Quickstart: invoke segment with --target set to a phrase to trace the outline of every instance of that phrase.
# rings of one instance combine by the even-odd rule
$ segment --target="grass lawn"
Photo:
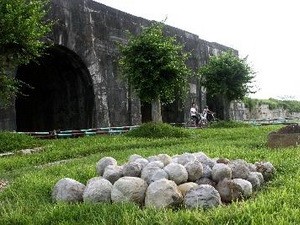
[[[300,148],[270,149],[266,147],[267,134],[271,131],[277,130],[282,126],[262,126],[254,127],[194,129],[190,129],[191,137],[175,138],[140,138],[123,136],[97,136],[72,139],[42,140],[33,140],[24,137],[26,141],[22,143],[23,137],[13,138],[7,141],[9,134],[5,134],[7,143],[1,146],[1,152],[5,152],[5,145],[10,152],[24,148],[42,146],[43,150],[34,154],[26,155],[17,154],[0,158],[0,180],[8,181],[9,185],[0,192],[0,224],[37,224],[41,225],[52,224],[105,224],[109,225],[124,224],[132,225],[137,224],[179,224],[217,224],[274,224],[300,224],[300,163]],[[212,158],[217,157],[222,157],[230,159],[244,159],[249,162],[270,161],[277,170],[276,176],[249,200],[225,205],[209,210],[191,210],[183,209],[177,210],[167,209],[163,210],[143,209],[133,204],[82,204],[53,203],[51,199],[52,188],[59,179],[67,177],[77,180],[85,184],[91,178],[96,176],[96,164],[99,159],[105,156],[112,156],[121,164],[125,163],[130,155],[137,154],[145,157],[161,153],[165,153],[171,156],[180,153],[202,151]],[[59,161],[62,163],[53,163]]]

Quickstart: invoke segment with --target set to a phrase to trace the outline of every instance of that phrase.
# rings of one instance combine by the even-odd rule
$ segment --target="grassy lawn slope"
[[[262,126],[256,127],[218,128],[200,129],[188,129],[189,135],[169,138],[165,137],[153,138],[121,135],[117,136],[97,136],[72,139],[42,140],[35,140],[19,137],[15,139],[9,134],[0,134],[0,141],[4,140],[1,136],[6,135],[6,144],[1,144],[1,151],[15,151],[25,148],[42,147],[42,151],[26,155],[16,154],[12,156],[0,157],[0,180],[8,181],[9,185],[0,191],[0,224],[52,224],[105,224],[109,225],[124,224],[132,225],[137,224],[180,224],[217,224],[274,224],[300,224],[300,166],[300,148],[270,149],[266,147],[267,136],[269,132],[278,130],[281,126]],[[66,177],[72,178],[86,184],[87,180],[96,176],[96,164],[99,159],[105,156],[112,156],[121,164],[125,163],[130,155],[137,154],[146,157],[161,153],[172,155],[187,152],[197,152],[202,151],[212,158],[217,157],[222,157],[230,159],[244,159],[249,162],[270,161],[278,171],[275,178],[269,182],[249,200],[242,202],[237,202],[208,210],[189,210],[185,209],[177,210],[166,209],[164,210],[144,209],[132,204],[75,204],[53,203],[51,199],[52,188],[59,179]]]

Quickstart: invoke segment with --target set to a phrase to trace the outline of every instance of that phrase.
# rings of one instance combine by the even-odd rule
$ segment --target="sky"
[[[179,28],[198,35],[200,39],[218,43],[238,50],[240,58],[248,57],[247,62],[253,69],[256,73],[254,83],[257,93],[250,95],[251,98],[268,99],[268,98],[300,100],[300,76],[299,72],[300,68],[300,34],[299,30],[300,14],[297,0],[184,0],[95,0],[95,1],[131,14],[140,17],[151,20],[162,21],[167,18],[165,23],[174,27]]]

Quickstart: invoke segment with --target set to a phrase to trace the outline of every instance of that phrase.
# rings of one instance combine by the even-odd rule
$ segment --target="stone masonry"
[[[46,39],[53,43],[52,47],[37,61],[21,67],[16,71],[16,77],[34,87],[22,90],[26,94],[17,97],[12,107],[4,110],[0,108],[0,130],[35,131],[62,129],[79,129],[92,127],[118,126],[139,124],[147,119],[147,104],[142,103],[119,77],[120,73],[118,66],[118,44],[126,43],[128,31],[135,35],[140,33],[143,26],[149,26],[152,21],[137,17],[90,0],[50,0],[51,9],[48,17],[56,22],[51,32]],[[209,56],[231,49],[220,44],[203,40],[196,35],[170,26],[166,26],[165,33],[176,37],[179,42],[184,44],[186,50],[192,54],[187,64],[195,71],[208,60]],[[185,122],[192,101],[196,102],[201,109],[206,101],[205,95],[196,79],[190,79],[191,92],[184,102],[177,101],[171,105],[163,107],[163,118],[165,122]]]

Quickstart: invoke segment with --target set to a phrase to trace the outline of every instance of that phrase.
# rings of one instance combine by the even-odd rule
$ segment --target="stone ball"
[[[177,161],[178,164],[184,165],[189,162],[192,162],[196,160],[196,156],[195,158],[194,154],[190,153],[184,153],[180,155],[179,154]]]
[[[142,164],[139,163],[135,161],[134,162],[130,162],[126,164],[123,167],[123,171],[122,169],[123,176],[129,176],[136,177],[140,177],[141,173],[143,167]]]
[[[96,167],[97,174],[100,176],[102,176],[106,167],[109,165],[117,165],[117,161],[114,158],[110,157],[104,157],[102,158],[97,162]]]
[[[258,172],[262,173],[264,180],[264,181],[268,181],[272,179],[274,176],[276,172],[276,170],[274,166],[269,162],[257,162],[255,163],[257,171]]]
[[[132,154],[134,155],[130,155],[128,160],[129,162],[133,162],[138,159],[143,158],[143,157],[137,154]]]
[[[186,183],[185,183],[178,185],[178,189],[180,190],[182,195],[185,196],[186,194],[191,188],[199,186],[197,185],[199,184],[192,182],[188,182]]]
[[[195,183],[197,183],[199,185],[204,184],[208,184],[214,187],[216,186],[216,181],[215,183],[212,179],[205,177],[201,177],[201,178],[195,181]]]
[[[212,169],[209,165],[205,164],[202,163],[203,169],[203,173],[202,177],[205,177],[211,179],[212,177]]]
[[[104,178],[100,177],[96,177],[92,178],[88,181],[85,189],[83,193],[83,198],[84,202],[94,202],[92,203],[101,202],[106,202],[110,203],[111,201],[111,194],[112,186],[111,182]]]
[[[150,184],[153,180],[153,176],[156,174],[156,176],[158,176],[157,174],[160,173],[161,169],[162,171],[163,169],[152,163],[150,163],[142,169],[141,174],[141,178],[147,182],[147,184]]]
[[[55,185],[52,191],[52,199],[56,202],[62,201],[65,202],[79,202],[83,201],[83,194],[85,187],[85,185],[73,179],[69,178],[62,178],[64,179],[60,179]]]
[[[218,182],[226,178],[231,179],[232,177],[232,172],[231,168],[227,165],[222,163],[217,163],[213,166],[212,171],[212,180],[216,182]]]
[[[134,162],[138,163],[142,166],[142,170],[147,164],[148,166],[149,161],[147,159],[143,158],[139,158],[135,160],[134,161]]]
[[[206,209],[219,206],[221,203],[221,198],[219,193],[213,186],[206,184],[202,184],[204,185],[199,185],[196,187],[190,189],[186,194],[184,198],[184,205],[188,208],[201,208]]]
[[[252,185],[253,190],[259,190],[261,186],[261,178],[260,180],[258,173],[260,172],[250,172],[250,173],[246,180],[250,182]]]
[[[188,178],[188,173],[186,169],[183,165],[176,163],[171,163],[164,167],[164,169],[167,173],[169,175],[169,179],[175,182],[178,185],[187,182]]]
[[[107,179],[108,180],[113,184],[120,178],[123,176],[123,166],[111,165],[107,165],[105,169],[103,174],[103,178]]]
[[[248,165],[248,163],[246,161],[239,159],[235,160],[229,162],[231,163],[228,164],[232,170],[232,178],[240,178],[245,179],[249,176],[250,172]]]
[[[183,199],[183,197],[180,191],[174,181],[169,180],[165,179],[160,179],[150,184],[147,189],[145,199],[145,207],[162,208],[176,207],[178,206],[182,203]]]
[[[131,202],[135,203],[139,205],[143,205],[144,204],[145,194],[148,186],[146,182],[142,179],[137,177],[123,177],[119,179],[113,184],[111,195],[112,202]]]
[[[188,173],[188,181],[193,182],[202,177],[203,173],[203,167],[200,161],[196,160],[194,160],[194,161],[186,163],[184,166],[186,169]]]

